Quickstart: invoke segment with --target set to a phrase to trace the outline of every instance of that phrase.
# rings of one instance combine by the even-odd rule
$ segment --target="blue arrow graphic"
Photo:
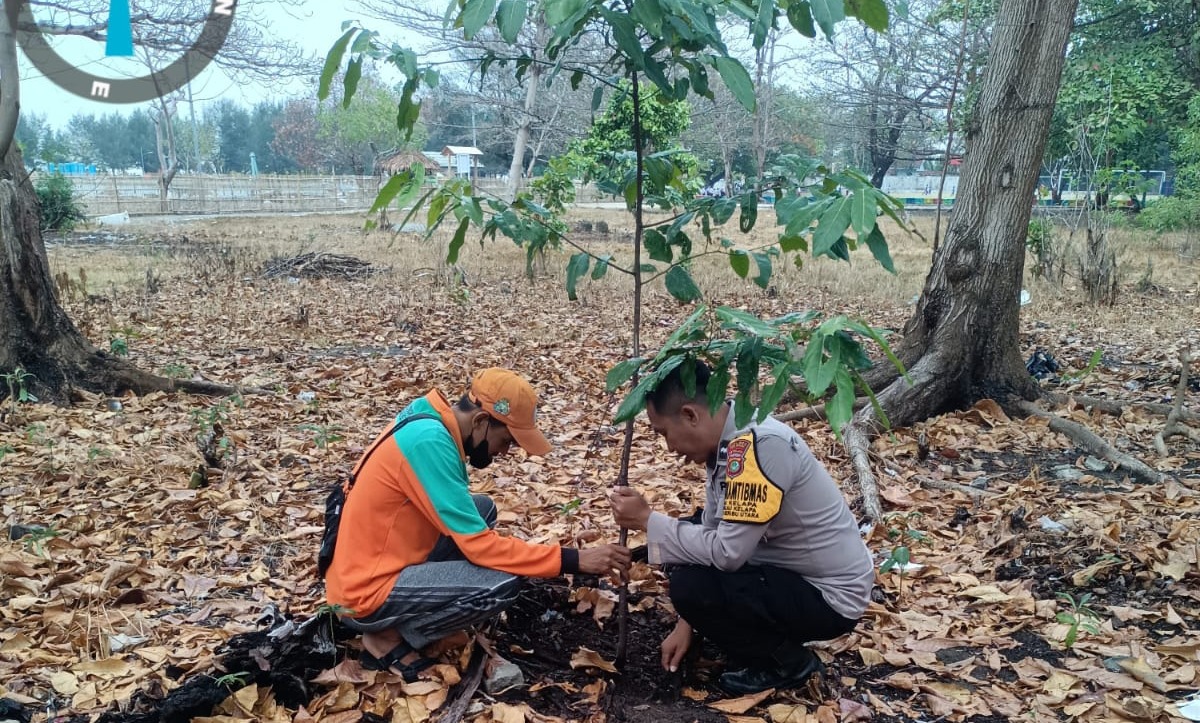
[[[106,56],[132,56],[134,52],[132,38],[131,16],[129,0],[111,0],[108,21],[108,31],[106,45]]]

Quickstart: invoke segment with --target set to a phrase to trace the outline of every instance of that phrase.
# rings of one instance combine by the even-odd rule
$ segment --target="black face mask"
[[[489,447],[488,436],[490,432],[490,417],[489,417],[482,442],[478,443],[474,442],[473,435],[464,441],[464,450],[467,454],[468,460],[472,467],[479,469],[487,468],[493,460]]]

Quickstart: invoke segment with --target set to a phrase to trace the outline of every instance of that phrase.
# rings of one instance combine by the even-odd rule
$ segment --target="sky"
[[[362,19],[349,0],[305,0],[303,7],[284,10],[262,0],[240,0],[239,7],[255,4],[260,5],[272,20],[272,31],[291,39],[306,50],[323,57],[340,34],[341,23],[348,19]],[[21,111],[45,116],[55,128],[64,128],[70,117],[76,114],[106,114],[114,112],[126,113],[149,104],[121,105],[87,100],[63,90],[48,80],[19,52],[21,87]],[[198,114],[208,99],[229,98],[243,105],[252,105],[258,101],[296,96],[315,91],[315,81],[295,81],[283,86],[240,85],[232,81],[214,66],[210,66],[191,83]],[[71,62],[81,66],[94,66],[103,62],[104,43],[76,38],[56,42],[56,50]],[[197,0],[197,5],[211,6],[211,0]],[[112,71],[111,76],[120,77],[120,73]]]

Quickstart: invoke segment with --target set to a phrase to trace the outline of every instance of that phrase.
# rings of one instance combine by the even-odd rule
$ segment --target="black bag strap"
[[[352,489],[355,483],[357,473],[365,464],[374,451],[384,442],[390,439],[402,428],[409,423],[419,420],[426,419],[435,419],[440,420],[441,416],[425,413],[419,413],[408,416],[399,421],[385,434],[380,437],[368,450],[361,458],[349,475],[348,482],[348,489]]]

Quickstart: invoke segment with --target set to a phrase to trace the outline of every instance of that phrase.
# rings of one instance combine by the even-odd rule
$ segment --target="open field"
[[[628,353],[632,284],[617,274],[582,284],[579,302],[568,302],[562,288],[567,252],[550,252],[528,280],[523,251],[506,241],[467,244],[456,269],[442,263],[448,238],[363,232],[358,216],[208,219],[166,226],[132,225],[47,239],[50,259],[70,315],[93,342],[150,370],[266,389],[231,400],[156,395],[109,400],[84,394],[72,408],[20,405],[0,421],[0,520],[46,529],[0,546],[0,693],[35,709],[37,720],[80,719],[115,705],[127,721],[182,684],[237,672],[215,668],[223,644],[257,628],[264,608],[309,617],[324,600],[313,570],[324,492],[399,407],[433,387],[457,396],[474,368],[511,366],[532,379],[543,398],[541,417],[556,450],[543,460],[517,453],[473,474],[474,489],[497,497],[502,529],[528,539],[586,543],[617,537],[602,494],[616,476],[621,434],[609,424],[617,402],[602,391],[605,372]],[[906,531],[919,532],[908,574],[880,574],[877,600],[855,633],[819,647],[831,673],[820,688],[779,693],[747,707],[722,701],[702,670],[664,704],[652,653],[669,615],[658,577],[643,565],[634,571],[634,656],[621,676],[569,664],[581,645],[610,660],[615,641],[609,580],[537,585],[496,633],[498,651],[525,669],[528,686],[479,697],[465,720],[837,721],[1182,720],[1173,704],[1200,688],[1200,446],[1176,436],[1164,458],[1150,444],[1164,420],[1131,408],[1119,417],[1059,409],[1176,479],[1160,487],[1140,486],[1081,452],[1039,420],[1012,420],[987,403],[884,436],[872,450],[890,520],[870,532],[869,545],[881,563]],[[1117,307],[1092,309],[1071,279],[1061,288],[1030,279],[1022,321],[1022,353],[1046,350],[1068,371],[1083,372],[1097,348],[1101,361],[1079,379],[1047,383],[1051,390],[1136,401],[1170,401],[1178,378],[1177,348],[1186,340],[1200,353],[1200,271],[1190,238],[1147,239],[1117,228],[1126,277]],[[767,291],[738,279],[712,257],[697,258],[692,272],[710,300],[769,314],[808,308],[863,317],[877,326],[900,331],[929,266],[933,219],[919,218],[921,238],[888,232],[898,274],[886,274],[862,251],[851,264],[807,260],[801,269],[780,261]],[[299,694],[269,687],[270,671],[251,668],[248,685],[207,720],[424,720],[447,705],[466,658],[450,650],[437,680],[406,687],[362,671],[341,641],[338,656],[312,657],[311,666],[330,669]],[[641,420],[630,479],[661,508],[686,514],[703,498],[702,473],[671,458]],[[357,278],[263,277],[268,260],[309,253],[350,255],[380,270]],[[797,426],[856,507],[858,494],[844,450],[822,422],[798,422]],[[573,211],[573,222],[606,220],[611,232],[578,236],[593,250],[627,255],[632,224],[622,211]],[[653,349],[686,314],[656,282],[649,288],[643,339]],[[1066,646],[1068,603],[1092,596],[1096,626]],[[985,491],[981,498],[922,486],[928,480],[951,481]],[[198,439],[215,433],[216,462],[206,465]],[[537,623],[542,608],[560,612],[554,624]],[[932,453],[922,460],[916,450],[922,433]],[[766,243],[762,229],[739,245]]]

